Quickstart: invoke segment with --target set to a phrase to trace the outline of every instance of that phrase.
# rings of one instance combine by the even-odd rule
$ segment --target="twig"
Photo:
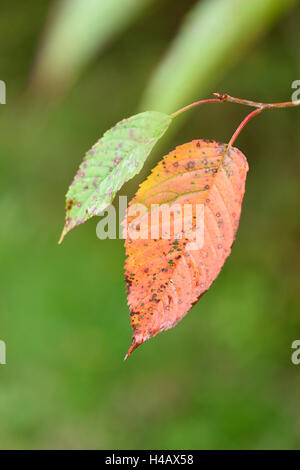
[[[232,146],[234,142],[242,130],[245,126],[251,119],[265,110],[270,109],[279,109],[300,106],[300,100],[292,101],[288,102],[274,103],[264,103],[233,97],[227,94],[214,93],[215,98],[198,101],[186,106],[171,114],[172,119],[173,118],[190,109],[199,105],[209,103],[219,103],[230,102],[247,106],[257,108],[247,116],[237,128],[229,142],[228,147]]]
[[[264,103],[243,99],[233,97],[227,94],[214,93],[214,96],[221,102],[230,102],[244,105],[257,108],[269,109],[284,108],[291,107],[300,106],[300,100],[287,102],[275,103]]]

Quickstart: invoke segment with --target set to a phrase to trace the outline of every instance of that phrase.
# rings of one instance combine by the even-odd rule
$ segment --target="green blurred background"
[[[299,247],[300,108],[266,112],[246,127],[236,145],[247,155],[250,168],[238,235],[231,255],[213,286],[177,327],[157,337],[138,349],[128,361],[123,362],[131,337],[123,271],[124,249],[122,240],[99,241],[96,237],[96,218],[69,234],[60,247],[57,243],[64,221],[64,195],[86,150],[114,123],[143,109],[173,111],[195,99],[207,98],[215,91],[262,101],[290,101],[292,81],[300,79],[299,2],[284,0],[203,0],[114,0],[61,2],[19,0],[1,3],[0,34],[0,79],[7,83],[7,105],[0,105],[1,210],[0,239],[1,272],[0,337],[7,345],[7,365],[0,365],[0,449],[56,448],[61,449],[263,449],[300,449],[300,367],[291,363],[291,342],[300,338]],[[120,193],[132,196],[140,183],[161,156],[178,145],[194,138],[210,138],[227,142],[248,109],[232,104],[202,106],[182,117],[149,158],[141,174],[125,186]]]

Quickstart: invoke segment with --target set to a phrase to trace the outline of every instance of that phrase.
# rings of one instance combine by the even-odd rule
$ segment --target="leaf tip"
[[[131,346],[129,348],[127,353],[124,358],[124,361],[126,361],[128,357],[132,354],[135,349],[143,343],[141,342],[137,342],[134,337],[132,340]]]
[[[59,246],[61,244],[67,232],[66,227],[64,227],[62,231],[61,235],[58,242]]]

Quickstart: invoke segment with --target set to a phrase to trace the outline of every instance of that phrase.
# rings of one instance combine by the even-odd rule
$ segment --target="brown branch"
[[[244,105],[257,108],[266,109],[278,109],[283,108],[300,106],[300,100],[287,102],[275,103],[264,103],[247,100],[233,97],[227,94],[214,93],[214,96],[221,102],[230,102]]]
[[[171,114],[172,119],[185,111],[202,104],[211,103],[217,103],[230,102],[247,106],[257,108],[246,117],[238,127],[229,142],[228,147],[232,146],[234,142],[242,130],[245,126],[251,119],[265,110],[270,109],[279,109],[300,106],[300,100],[292,101],[288,102],[274,103],[264,103],[243,99],[233,97],[227,94],[214,93],[215,98],[198,101],[184,107],[175,112],[176,113]]]
[[[215,98],[202,100],[192,103],[186,106],[171,114],[171,117],[175,117],[184,112],[194,107],[198,106],[202,104],[211,103],[219,103],[230,102],[247,106],[252,107],[263,109],[279,109],[283,108],[300,106],[300,100],[287,102],[275,103],[264,103],[233,97],[227,94],[214,93]]]

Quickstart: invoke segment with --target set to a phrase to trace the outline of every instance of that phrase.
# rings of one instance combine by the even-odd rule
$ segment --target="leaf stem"
[[[228,144],[228,147],[231,147],[240,133],[248,122],[254,117],[264,111],[265,108],[258,108],[253,111],[248,115],[246,117],[241,123],[236,130],[230,140]]]
[[[217,103],[221,102],[220,98],[210,98],[212,99],[207,99],[198,101],[190,104],[186,106],[171,114],[170,116],[173,118],[190,109],[197,106],[208,103]]]

